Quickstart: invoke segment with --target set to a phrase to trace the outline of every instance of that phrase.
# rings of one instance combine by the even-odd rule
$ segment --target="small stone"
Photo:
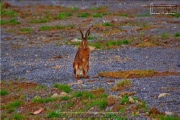
[[[168,93],[162,93],[157,97],[160,98],[165,97],[171,95]]]
[[[91,111],[95,110],[94,109],[94,107],[92,107],[88,110]]]
[[[56,93],[55,93],[50,97],[55,98],[59,97],[61,96]]]
[[[172,113],[174,112],[171,112],[165,111],[165,114],[169,116],[175,115]]]
[[[65,92],[61,92],[59,96],[60,97],[64,97],[69,95]]]
[[[83,81],[82,80],[78,80],[77,83],[78,84],[83,84]]]
[[[135,103],[134,99],[130,96],[129,99],[130,104],[131,103]]]

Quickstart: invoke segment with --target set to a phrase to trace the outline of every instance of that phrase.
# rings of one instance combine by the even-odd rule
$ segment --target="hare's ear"
[[[90,32],[91,26],[87,31],[85,36],[86,40],[90,34]]]
[[[81,34],[82,39],[84,39],[84,36],[82,31],[80,27],[79,30]]]

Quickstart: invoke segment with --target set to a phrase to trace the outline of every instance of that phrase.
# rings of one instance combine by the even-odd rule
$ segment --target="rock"
[[[91,111],[92,111],[96,108],[92,107],[88,110]]]
[[[165,111],[165,114],[169,116],[171,116],[175,114],[172,112]]]
[[[55,93],[50,97],[55,98],[59,97],[61,96],[56,93]]]
[[[108,106],[114,105],[116,102],[116,98],[110,95],[110,96],[107,97],[107,102]]]
[[[64,97],[69,95],[65,92],[61,92],[59,96],[60,97]]]
[[[82,80],[78,80],[77,83],[78,84],[83,84],[83,81]]]
[[[81,42],[82,40],[77,39],[79,38],[74,38],[74,39],[70,41],[75,42]]]
[[[171,95],[168,93],[162,93],[157,97],[160,98],[165,97]]]
[[[134,99],[130,96],[129,97],[129,102],[133,104],[134,103],[135,103]]]

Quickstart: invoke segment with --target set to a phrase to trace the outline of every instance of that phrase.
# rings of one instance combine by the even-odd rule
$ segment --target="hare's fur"
[[[75,56],[73,64],[74,72],[75,78],[78,79],[81,77],[87,78],[90,76],[87,76],[87,73],[89,69],[89,64],[90,48],[88,46],[87,36],[88,37],[90,33],[90,28],[89,28],[86,33],[85,38],[81,30],[80,28],[80,32],[82,37],[82,41]]]

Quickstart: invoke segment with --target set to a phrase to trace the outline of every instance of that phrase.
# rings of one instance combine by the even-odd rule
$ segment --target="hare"
[[[87,73],[89,69],[89,64],[90,48],[88,47],[88,43],[87,39],[90,33],[90,32],[91,26],[87,31],[85,35],[85,38],[82,31],[80,27],[79,30],[81,34],[82,40],[82,41],[75,56],[73,64],[75,79],[79,79],[80,77],[89,78],[89,76],[87,76]]]

